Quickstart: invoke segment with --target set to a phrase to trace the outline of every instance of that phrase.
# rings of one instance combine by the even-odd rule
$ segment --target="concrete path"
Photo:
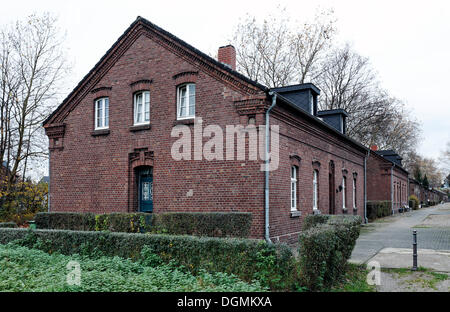
[[[437,266],[432,263],[445,262],[450,269],[450,263],[447,253],[439,253],[438,251],[450,251],[450,228],[449,224],[450,216],[450,202],[432,207],[417,210],[380,219],[363,227],[351,257],[350,262],[361,264],[367,262],[377,255],[377,260],[380,260],[381,266],[390,267],[411,267],[412,263],[412,258],[411,254],[406,253],[406,249],[412,250],[412,231],[417,229],[418,248],[423,250],[419,253],[419,266],[429,267],[431,269]],[[430,263],[423,262],[428,258]]]

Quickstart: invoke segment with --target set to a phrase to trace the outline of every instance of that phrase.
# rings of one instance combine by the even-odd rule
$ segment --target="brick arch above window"
[[[290,157],[290,164],[291,166],[295,166],[300,167],[301,162],[301,158],[300,156],[295,154],[292,154],[288,157]]]
[[[111,94],[112,87],[109,87],[103,86],[94,89],[89,92],[94,95],[94,99],[96,99],[104,97],[110,97],[110,92]]]
[[[320,168],[321,164],[318,160],[314,160],[313,159],[312,164],[313,169],[318,171]]]
[[[177,86],[182,84],[189,83],[196,83],[197,81],[198,75],[198,71],[185,71],[175,74],[172,78],[174,79],[175,83]]]
[[[152,79],[143,79],[130,83],[130,87],[133,94],[134,93],[139,91],[150,90],[150,87],[153,81]]]

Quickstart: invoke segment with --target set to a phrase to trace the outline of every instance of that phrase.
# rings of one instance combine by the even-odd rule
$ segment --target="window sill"
[[[129,128],[130,131],[132,132],[144,130],[149,130],[151,129],[151,125],[149,124],[142,124],[138,125],[134,125]]]
[[[290,213],[290,217],[293,218],[297,218],[301,216],[301,211],[291,211]]]
[[[92,136],[96,136],[107,135],[111,132],[110,131],[109,129],[97,129],[99,130],[94,130],[91,134]]]
[[[177,125],[189,125],[194,124],[195,118],[193,117],[194,118],[182,119],[178,119],[174,121],[174,126]]]

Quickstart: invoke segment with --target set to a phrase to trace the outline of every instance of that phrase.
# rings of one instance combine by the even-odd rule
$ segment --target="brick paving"
[[[450,215],[450,202],[432,207],[422,209],[384,218],[364,226],[358,239],[350,261],[356,263],[364,263],[378,253],[381,249],[390,247],[395,248],[412,248],[412,236],[413,230],[417,230],[418,244],[418,248],[424,249],[445,250],[450,250],[450,227],[446,226],[448,215]],[[432,214],[433,223],[425,221]],[[442,215],[441,219],[435,215]],[[443,222],[434,222],[439,219]]]

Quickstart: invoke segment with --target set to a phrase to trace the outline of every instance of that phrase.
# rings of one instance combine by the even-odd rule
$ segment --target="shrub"
[[[329,287],[341,279],[345,272],[347,261],[350,257],[358,237],[362,220],[360,216],[334,216],[326,215],[322,217],[312,216],[308,218],[308,225],[315,224],[308,229],[302,232],[299,236],[300,245],[299,250],[301,281],[304,286],[311,290],[320,290],[324,288]]]
[[[315,215],[308,215],[304,218],[302,228],[303,231],[307,230],[319,224],[322,224],[327,222],[331,216],[332,215],[322,214],[319,214]]]
[[[409,198],[409,204],[410,208],[414,209],[412,210],[417,210],[419,207],[419,199],[414,195],[410,195]]]
[[[246,281],[260,280],[263,286],[268,286],[274,290],[291,290],[296,287],[297,277],[297,272],[294,258],[290,248],[283,244],[270,245],[261,240],[247,239],[180,236],[161,234],[149,234],[119,233],[84,231],[49,230],[0,229],[0,245],[14,241],[18,244],[26,247],[37,248],[51,253],[56,251],[66,255],[79,254],[95,254],[107,256],[116,256],[138,260],[142,258],[141,252],[145,245],[149,248],[165,262],[174,262],[187,268],[193,273],[198,273],[201,269],[211,272],[221,272],[233,274]]]
[[[231,213],[215,212],[205,213],[195,212],[191,213],[187,212],[176,212],[156,214],[140,213],[115,213],[95,215],[91,213],[61,212],[46,212],[36,214],[36,225],[38,229],[57,229],[91,231],[105,231],[116,232],[139,233],[151,232],[160,234],[187,235],[218,237],[240,237],[244,238],[249,236],[252,218],[250,213]]]
[[[168,233],[176,235],[180,235],[184,234],[189,235],[219,237],[248,237],[250,233],[251,221],[251,213],[245,213],[235,212],[231,213],[217,212],[204,213],[194,212],[171,212],[167,213],[155,214],[153,224],[155,232],[164,233]]]
[[[0,228],[17,228],[17,224],[14,222],[0,222]]]
[[[368,201],[367,204],[367,218],[371,221],[375,220],[375,219],[391,215],[392,213],[391,201]]]

